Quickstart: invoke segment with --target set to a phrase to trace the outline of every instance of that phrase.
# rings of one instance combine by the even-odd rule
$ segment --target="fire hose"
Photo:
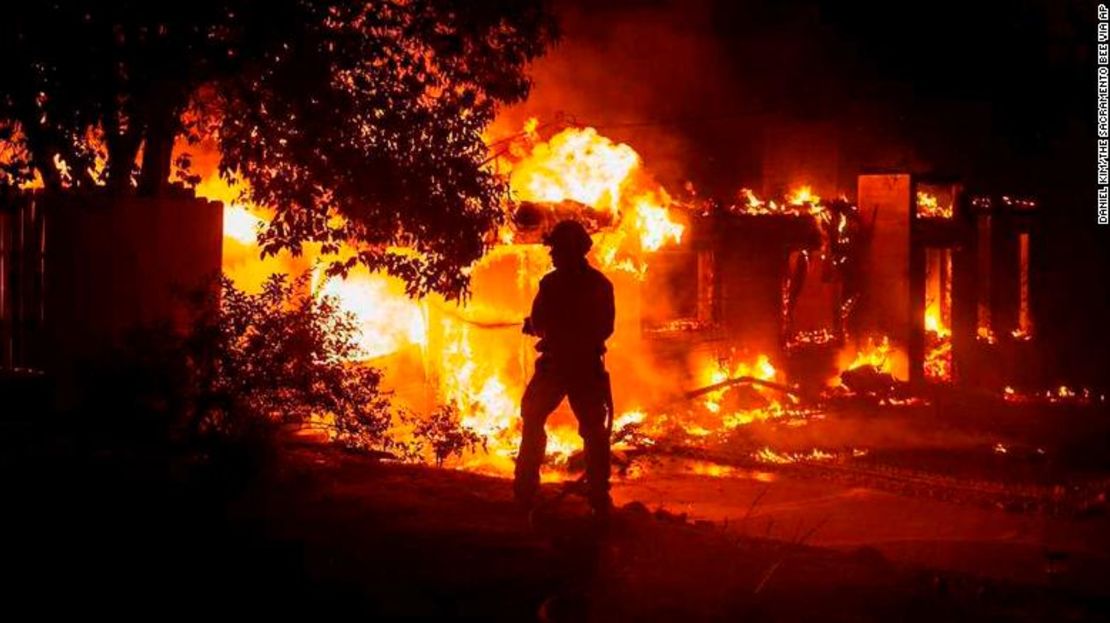
[[[437,308],[453,319],[463,323],[480,329],[495,330],[514,328],[519,328],[525,325],[525,320],[505,320],[485,321],[472,319],[465,316],[462,312],[447,305],[436,305]]]
[[[522,326],[523,322],[503,321],[499,322],[481,321],[469,319],[461,316],[454,316],[454,318],[464,323],[481,329],[494,330],[512,328],[518,328]]]

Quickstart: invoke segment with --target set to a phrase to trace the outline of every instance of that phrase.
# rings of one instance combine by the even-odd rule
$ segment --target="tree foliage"
[[[380,388],[381,371],[364,363],[356,339],[359,327],[353,316],[340,310],[333,299],[311,297],[304,288],[306,277],[291,280],[284,276],[272,276],[257,294],[241,291],[225,278],[221,286],[197,292],[187,306],[192,315],[188,324],[151,326],[137,329],[93,362],[95,367],[84,372],[81,409],[94,416],[98,426],[110,427],[118,438],[169,443],[189,450],[228,443],[269,441],[282,426],[322,426],[344,445],[370,450],[397,451],[407,457],[412,453],[392,435],[396,412],[387,393]]]
[[[422,418],[412,418],[413,437],[408,449],[410,454],[416,457],[425,455],[428,450],[437,467],[442,465],[447,459],[453,456],[461,457],[467,452],[475,452],[478,448],[487,449],[486,440],[474,430],[462,424],[458,409],[454,405],[447,404],[440,406]]]
[[[219,312],[214,317],[202,316],[190,336],[191,344],[187,349],[196,364],[202,403],[197,410],[197,428],[226,428],[246,419],[305,425],[315,419],[330,422],[342,442],[365,448],[383,449],[390,445],[387,435],[392,418],[388,396],[380,390],[381,371],[356,361],[361,358],[357,342],[358,324],[350,314],[342,312],[331,297],[316,298],[306,293],[304,277],[291,281],[283,275],[273,275],[256,295],[242,291],[224,279]]]
[[[485,165],[488,157],[481,135],[501,104],[522,100],[531,86],[524,69],[556,36],[544,0],[200,0],[191,3],[57,0],[13,4],[0,22],[0,57],[6,62],[0,92],[0,184],[19,184],[37,172],[47,188],[106,186],[114,192],[160,193],[169,180],[174,139],[212,136],[221,150],[221,172],[248,181],[249,199],[276,212],[262,239],[266,252],[299,251],[306,242],[322,243],[325,251],[336,251],[341,243],[354,243],[360,252],[352,262],[334,267],[341,271],[356,262],[403,277],[414,294],[435,291],[458,297],[468,285],[463,268],[479,257],[501,214],[504,185]]]
[[[393,403],[391,394],[382,389],[382,371],[366,362],[358,340],[359,326],[353,314],[342,311],[331,297],[318,298],[306,293],[307,274],[292,280],[283,275],[272,275],[257,294],[239,290],[225,277],[220,288],[198,291],[189,303],[193,318],[187,327],[153,326],[134,331],[89,371],[82,410],[118,439],[173,446],[191,452],[223,447],[269,448],[281,427],[316,429],[347,448],[380,453],[407,461],[429,461],[441,466],[447,459],[485,448],[486,439],[462,423],[457,407],[442,404],[427,413],[415,413]]]

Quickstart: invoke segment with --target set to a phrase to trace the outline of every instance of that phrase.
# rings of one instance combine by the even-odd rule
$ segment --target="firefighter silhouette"
[[[608,375],[604,365],[605,341],[613,334],[615,310],[612,284],[603,274],[589,264],[586,257],[592,243],[584,227],[575,221],[561,221],[543,238],[550,251],[555,269],[543,277],[524,328],[525,333],[540,338],[536,348],[539,353],[534,374],[524,392],[521,408],[523,433],[515,470],[514,491],[518,502],[531,507],[539,486],[539,471],[545,455],[546,439],[545,422],[566,396],[578,423],[578,430],[584,442],[588,499],[595,512],[607,513],[611,505],[609,490],[612,401]]]

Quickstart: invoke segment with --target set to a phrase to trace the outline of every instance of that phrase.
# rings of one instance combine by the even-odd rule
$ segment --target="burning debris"
[[[1087,388],[1075,390],[1063,384],[1059,388],[1025,393],[1021,392],[1010,386],[1004,387],[1002,394],[1005,402],[1015,404],[1062,404],[1085,405],[1107,402],[1105,394],[1096,394]]]

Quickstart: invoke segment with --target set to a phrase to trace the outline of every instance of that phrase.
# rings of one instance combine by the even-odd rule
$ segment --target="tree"
[[[249,200],[273,208],[275,216],[261,239],[268,254],[286,249],[298,254],[306,242],[321,242],[325,252],[337,251],[341,243],[355,244],[358,256],[333,268],[340,272],[359,262],[404,278],[413,294],[435,291],[457,298],[467,289],[465,267],[481,256],[501,215],[505,183],[487,168],[487,151],[480,135],[502,104],[523,100],[531,87],[525,69],[555,38],[555,27],[543,0],[202,0],[191,3],[57,1],[14,5],[0,24],[0,51],[7,70],[0,85],[0,184],[18,184],[37,172],[47,188],[107,186],[108,192],[159,195],[169,182],[174,139],[214,136],[221,151],[221,173],[247,181]]]
[[[381,371],[357,361],[362,355],[356,341],[358,327],[352,315],[342,312],[330,297],[319,299],[304,294],[307,274],[291,282],[283,275],[272,275],[257,295],[238,290],[225,278],[220,293],[221,304],[217,314],[199,317],[184,349],[196,369],[198,403],[191,428],[227,434],[259,422],[306,424],[315,416],[330,416],[339,441],[364,449],[387,449],[395,444],[388,435],[392,417],[388,395],[380,389]]]

